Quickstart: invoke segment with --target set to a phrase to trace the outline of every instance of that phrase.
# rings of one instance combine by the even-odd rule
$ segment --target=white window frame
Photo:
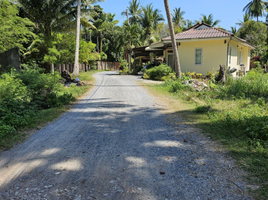
[[[194,59],[195,57],[194,62],[195,66],[202,66],[203,60],[203,48],[195,48],[194,55]],[[201,64],[196,64],[196,50],[201,50]]]

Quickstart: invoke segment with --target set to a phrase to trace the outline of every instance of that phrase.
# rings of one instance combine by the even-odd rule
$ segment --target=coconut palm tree
[[[201,14],[201,18],[199,22],[197,19],[196,23],[201,23],[203,22],[213,27],[214,27],[219,24],[220,20],[215,20],[214,22],[213,16],[214,15],[210,14],[207,16],[203,14]]]
[[[170,32],[172,44],[173,52],[174,57],[175,65],[176,76],[180,78],[181,78],[181,70],[179,61],[179,57],[176,43],[174,31],[172,21],[169,5],[169,4],[168,0],[164,0],[165,8],[168,21]]]
[[[131,17],[129,19],[130,24],[137,24],[138,22],[138,18],[141,12],[140,6],[140,2],[137,0],[133,0],[129,2],[129,6],[127,8],[129,12],[129,14]],[[127,12],[125,11],[120,14],[126,16],[127,14]]]
[[[131,60],[132,46],[136,46],[139,45],[139,39],[141,31],[142,31],[139,25],[136,24],[130,25],[126,22],[125,22],[122,28],[122,34],[121,32],[120,42],[124,50],[128,55],[129,69],[131,69]]]
[[[156,9],[153,9],[153,5],[151,4],[150,4],[145,7],[142,7],[141,9],[141,13],[138,20],[141,26],[142,27],[143,27],[145,32],[142,39],[144,40],[149,37],[150,37],[153,30],[156,29],[157,26],[159,22],[164,21],[164,19],[162,15],[160,10]]]
[[[240,19],[238,23],[235,24],[241,26],[246,22],[252,20],[252,17],[248,14],[247,13],[243,15],[243,21],[241,20]]]
[[[231,30],[228,32],[230,32],[236,36],[238,36],[239,33],[236,27],[231,27]]]
[[[179,27],[180,28],[184,26],[185,24],[185,22],[183,16],[185,13],[185,12],[180,9],[182,8],[176,8],[173,10],[174,14],[173,16],[172,14],[172,20],[175,26],[175,27]]]
[[[254,0],[250,1],[243,9],[243,13],[244,12],[250,16],[255,17],[257,18],[257,22],[258,22],[258,17],[262,17],[264,14],[267,8],[267,3],[268,5],[267,1],[261,0]]]

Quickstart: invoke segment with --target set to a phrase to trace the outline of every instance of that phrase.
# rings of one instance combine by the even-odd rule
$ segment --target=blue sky
[[[170,7],[171,11],[176,7],[180,7],[185,13],[184,18],[191,20],[197,20],[201,18],[201,14],[210,15],[208,14],[213,14],[214,20],[218,19],[220,21],[219,25],[229,31],[231,26],[238,26],[234,24],[243,19],[243,14],[242,10],[247,4],[251,0],[169,0]],[[121,16],[121,12],[125,10],[129,4],[129,0],[105,0],[107,1],[98,4],[103,8],[105,12],[115,13],[116,17],[115,18],[120,21],[119,25],[121,25],[124,20],[126,20],[126,17]],[[153,3],[154,8],[156,8],[162,11],[162,15],[166,18],[166,15],[164,5],[164,0],[140,0],[142,6],[146,6],[148,4]],[[260,20],[264,21],[266,19],[262,18]],[[167,20],[164,22],[167,23]]]

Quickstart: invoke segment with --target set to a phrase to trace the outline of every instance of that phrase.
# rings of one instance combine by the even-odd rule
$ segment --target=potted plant
[[[196,76],[199,80],[200,79],[202,75],[201,73],[197,73]]]
[[[196,78],[195,72],[192,72],[191,74],[192,78]]]

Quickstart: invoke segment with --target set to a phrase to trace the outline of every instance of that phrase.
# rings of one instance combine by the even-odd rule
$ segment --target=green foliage
[[[242,93],[244,97],[251,98],[252,96],[263,97],[267,98],[268,96],[268,74],[263,73],[262,69],[260,68],[255,68],[257,69],[253,69],[244,77],[243,78],[234,80],[235,79],[229,79],[231,80],[227,82],[227,87],[222,88],[222,95],[226,94],[226,95],[230,96],[232,95],[240,98]]]
[[[240,38],[244,39],[251,44],[252,44],[258,47],[256,51],[257,51],[265,46],[266,41],[267,37],[267,29],[266,25],[261,22],[257,22],[252,20],[250,21],[248,21],[242,24],[242,26],[239,30],[239,34]]]
[[[13,4],[12,4],[7,0],[1,0],[0,3],[0,25],[1,23],[0,30],[0,53],[18,46],[23,53],[25,49],[24,45],[26,44],[34,38],[37,36],[32,32],[34,27],[34,24],[28,19],[19,17],[18,14],[19,13],[17,5]]]
[[[159,65],[161,66],[157,66],[145,71],[144,75],[149,77],[149,79],[154,80],[160,80],[163,78],[161,77],[167,76],[171,73],[173,72],[172,68],[171,68],[166,65]]]
[[[62,87],[59,82],[61,78],[57,72],[55,75],[48,74],[44,74],[42,70],[38,68],[28,67],[24,65],[24,69],[21,74],[14,71],[10,74],[5,73],[1,76],[0,81],[0,139],[2,139],[9,136],[19,129],[30,125],[34,122],[34,118],[37,112],[41,109],[61,106],[62,105],[67,104],[74,100],[72,94],[65,93],[60,96],[59,93]]]

